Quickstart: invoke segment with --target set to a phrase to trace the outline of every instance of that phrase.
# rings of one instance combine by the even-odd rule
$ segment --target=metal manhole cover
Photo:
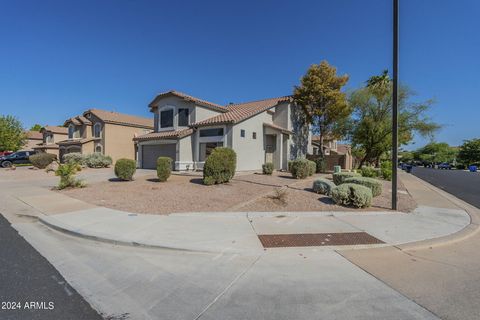
[[[351,232],[347,233],[328,233],[306,234],[283,234],[261,235],[257,235],[264,248],[287,247],[296,247],[319,246],[331,246],[352,245],[383,244],[384,242],[364,232]]]

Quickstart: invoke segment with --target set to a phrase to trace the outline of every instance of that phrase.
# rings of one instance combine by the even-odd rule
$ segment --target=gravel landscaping
[[[228,184],[208,186],[203,185],[200,175],[172,175],[167,182],[160,183],[154,174],[138,177],[133,181],[107,181],[91,184],[82,189],[69,189],[60,192],[66,195],[93,204],[130,212],[152,214],[163,214],[185,212],[231,211],[344,211],[348,210],[363,211],[388,210],[390,206],[390,182],[384,180],[383,194],[373,199],[372,207],[361,210],[337,206],[327,197],[312,192],[313,179],[332,175],[315,175],[304,180],[293,179],[288,173],[275,172],[272,176],[257,174],[245,174],[237,176]],[[405,192],[404,187],[400,184],[399,205],[399,211],[410,212],[416,207],[415,201]],[[284,193],[283,199],[278,199],[279,193]],[[280,187],[282,192],[276,192]]]

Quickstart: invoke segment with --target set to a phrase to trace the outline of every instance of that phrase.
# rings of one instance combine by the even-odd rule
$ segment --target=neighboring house
[[[287,162],[297,155],[311,151],[311,144],[308,126],[302,126],[295,122],[293,116],[298,110],[292,101],[291,97],[287,96],[224,106],[213,103],[175,91],[169,91],[158,95],[149,105],[150,110],[154,115],[154,132],[136,137],[134,140],[138,146],[138,165],[142,168],[156,168],[156,159],[160,156],[172,157],[174,170],[195,170],[202,169],[206,159],[214,148],[221,146],[233,148],[237,155],[237,171],[259,170],[265,162],[273,162],[275,169],[287,169]]]
[[[43,136],[41,132],[35,131],[29,131],[25,132],[26,136],[25,143],[21,150],[33,150],[35,146],[42,143],[43,141]]]
[[[351,146],[348,144],[340,144],[335,138],[326,136],[328,137],[324,137],[323,142],[324,155],[326,160],[326,168],[328,171],[332,171],[336,165],[340,165],[342,169],[349,170],[353,169],[353,158],[351,150]],[[319,136],[313,136],[312,139],[313,150],[313,154],[316,155],[320,154],[320,140]]]
[[[39,131],[42,135],[42,143],[37,145],[33,149],[38,152],[42,152],[54,154],[57,156],[57,159],[60,159],[59,148],[58,142],[64,140],[68,138],[68,128],[59,126],[45,126]]]
[[[60,159],[67,153],[77,152],[85,154],[90,154],[95,152],[110,156],[114,162],[120,158],[136,159],[136,150],[132,139],[136,136],[145,134],[153,130],[153,120],[150,118],[146,118],[97,109],[89,109],[81,115],[66,120],[64,124],[67,129],[67,139],[58,142]]]

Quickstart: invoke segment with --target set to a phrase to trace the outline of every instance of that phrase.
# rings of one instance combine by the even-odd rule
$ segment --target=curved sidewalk
[[[40,217],[41,221],[52,228],[73,235],[95,240],[121,244],[191,251],[233,253],[259,253],[263,248],[257,236],[261,234],[292,234],[365,232],[386,243],[372,246],[398,245],[446,236],[459,231],[469,225],[470,219],[467,213],[462,210],[426,207],[422,206],[410,214],[382,212],[357,213],[347,212],[303,212],[280,213],[276,212],[266,213],[255,212],[245,213],[206,213],[174,214],[167,216],[132,214],[101,207],[96,208]],[[352,249],[352,246],[330,246],[321,248]],[[366,248],[361,245],[353,247]]]

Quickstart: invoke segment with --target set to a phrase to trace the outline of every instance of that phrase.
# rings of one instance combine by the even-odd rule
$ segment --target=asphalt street
[[[9,320],[47,320],[57,319],[88,320],[103,319],[65,280],[59,272],[23,238],[17,232],[0,213],[0,319]]]
[[[480,173],[476,173],[460,170],[443,170],[420,167],[413,167],[412,174],[449,193],[461,199],[478,208],[480,208]]]

